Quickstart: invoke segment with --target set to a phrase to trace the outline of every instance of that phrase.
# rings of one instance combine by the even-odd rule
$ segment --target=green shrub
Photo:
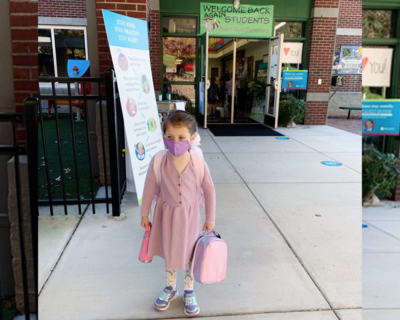
[[[399,159],[394,154],[386,153],[382,153],[373,146],[372,145],[367,148],[362,157],[362,181],[363,179],[362,188],[363,198],[370,195],[375,194],[379,199],[391,198],[396,187],[397,178],[400,173],[399,164]]]
[[[278,123],[282,125],[287,125],[292,119],[296,123],[303,123],[304,121],[307,110],[306,103],[303,99],[297,99],[291,95],[288,100],[281,100],[279,106],[279,110]]]

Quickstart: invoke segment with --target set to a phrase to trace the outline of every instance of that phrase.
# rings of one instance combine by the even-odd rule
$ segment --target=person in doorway
[[[227,81],[225,86],[227,94],[227,98],[226,98],[229,105],[228,107],[229,109],[229,114],[231,113],[232,107],[231,109],[232,93],[232,73],[230,73],[229,76],[229,80]],[[235,95],[236,93],[237,83],[235,83]],[[237,111],[235,108],[235,113],[237,113]]]
[[[214,75],[211,79],[210,86],[207,91],[208,95],[208,101],[210,108],[210,117],[215,117],[216,113],[216,104],[218,100],[218,98],[219,90],[217,85],[215,82],[215,78]]]
[[[224,101],[225,100],[226,90],[226,82],[229,81],[230,77],[229,76],[229,71],[226,71],[224,75],[220,78],[220,101]]]
[[[248,84],[248,74],[246,70],[244,70],[244,66],[243,63],[239,63],[238,71],[236,75],[236,79],[238,87],[237,92],[238,90],[237,99],[237,105],[238,111],[239,113],[243,113],[245,111],[246,107]]]
[[[152,307],[159,311],[164,311],[168,309],[171,302],[179,297],[176,281],[177,270],[185,270],[184,283],[184,313],[189,316],[198,315],[200,311],[193,288],[193,274],[191,274],[191,264],[193,251],[197,241],[202,236],[202,230],[212,230],[215,226],[215,213],[216,201],[215,188],[211,178],[210,172],[199,148],[195,146],[197,135],[197,126],[196,121],[192,115],[185,111],[175,110],[169,113],[162,126],[164,141],[168,151],[162,150],[165,154],[161,154],[160,167],[155,169],[154,164],[157,153],[150,162],[145,182],[141,212],[141,226],[147,230],[149,223],[149,213],[153,198],[158,192],[158,196],[154,212],[148,250],[149,256],[161,256],[165,261],[166,286]],[[201,228],[200,204],[204,198],[205,208],[205,223]],[[199,166],[204,166],[204,175],[198,178]],[[160,173],[159,178],[155,175],[156,169]]]

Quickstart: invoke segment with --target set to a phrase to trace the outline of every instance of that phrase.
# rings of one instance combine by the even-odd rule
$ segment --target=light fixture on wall
[[[237,9],[239,8],[240,4],[240,0],[234,0],[233,3],[234,8]]]

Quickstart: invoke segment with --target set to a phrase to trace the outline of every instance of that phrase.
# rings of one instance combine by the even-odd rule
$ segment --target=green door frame
[[[382,2],[375,1],[370,3],[367,1],[363,1],[362,9],[371,10],[391,10],[394,12],[395,16],[393,20],[397,23],[394,27],[394,38],[385,39],[377,38],[370,38],[362,37],[362,45],[381,46],[389,46],[393,47],[393,59],[392,68],[391,85],[390,96],[386,98],[400,98],[400,81],[399,77],[400,63],[400,3]],[[394,153],[399,156],[400,152],[398,145],[398,138],[391,136],[383,137],[385,140],[385,148],[384,152]]]
[[[162,93],[166,84],[190,85],[194,85],[196,101],[195,106],[195,115],[198,116],[199,112],[198,98],[199,96],[199,88],[201,60],[198,50],[200,47],[200,39],[201,35],[199,34],[200,28],[199,14],[191,13],[182,13],[160,12],[160,19],[159,23],[160,33],[160,48],[161,68],[160,72]],[[163,63],[162,59],[163,53],[163,37],[177,37],[196,38],[196,44],[197,46],[195,80],[194,82],[174,81],[165,81],[164,76]],[[179,33],[164,33],[162,22],[164,17],[179,17],[196,18],[196,30],[199,31],[195,34]],[[303,18],[299,19],[294,18],[274,17],[274,22],[299,22],[304,23],[304,33],[303,37],[295,38],[285,38],[285,42],[303,42],[303,53],[301,68],[303,70],[307,70],[308,63],[307,58],[309,39],[310,19]],[[301,98],[305,99],[305,92],[301,92]]]

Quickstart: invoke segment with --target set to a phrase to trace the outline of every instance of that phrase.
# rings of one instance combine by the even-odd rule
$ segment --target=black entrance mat
[[[283,135],[261,124],[223,124],[219,125],[215,124],[211,124],[207,126],[210,131],[216,136],[283,136]]]
[[[234,119],[234,123],[241,123],[245,124],[252,123],[259,123],[259,122],[249,117],[245,116],[235,116]],[[230,124],[231,120],[231,117],[222,118],[220,117],[218,118],[209,118],[207,119],[207,123],[211,124],[216,123],[226,123]]]

